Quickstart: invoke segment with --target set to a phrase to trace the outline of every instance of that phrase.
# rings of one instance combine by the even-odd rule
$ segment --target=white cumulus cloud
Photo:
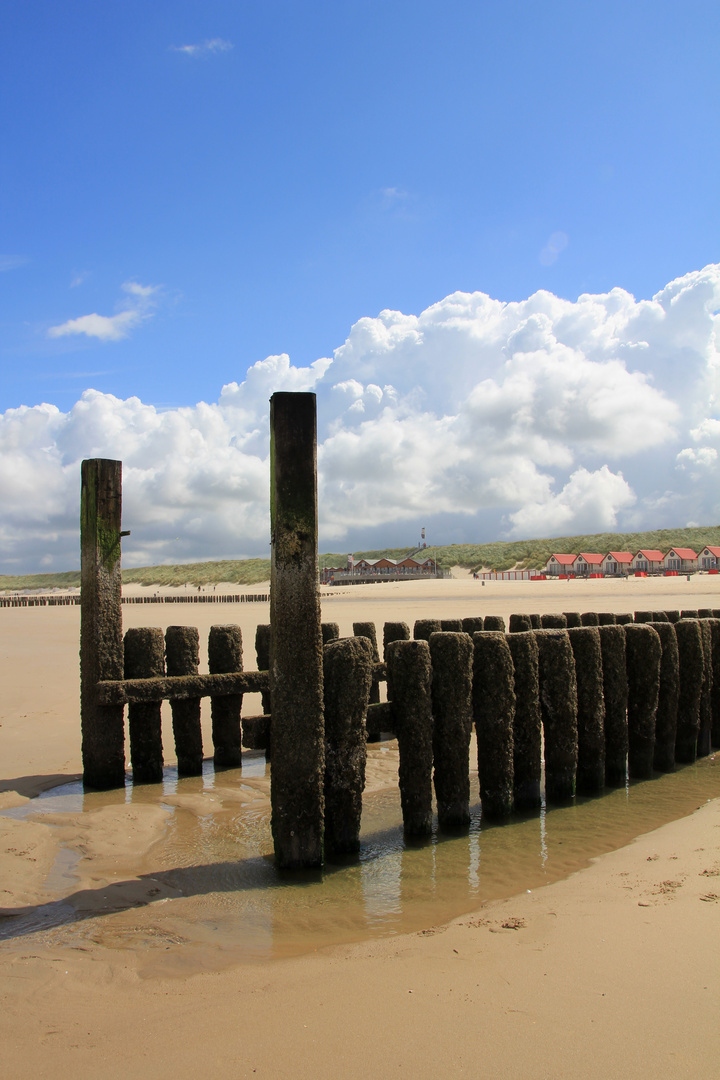
[[[454,293],[415,316],[391,311],[358,320],[334,355],[297,368],[285,353],[261,360],[221,389],[216,401],[160,412],[136,398],[123,400],[89,389],[67,413],[47,404],[10,410],[0,417],[0,569],[77,566],[80,461],[86,457],[116,457],[124,462],[124,520],[133,533],[124,554],[126,565],[265,554],[269,549],[269,458],[268,399],[275,390],[316,392],[318,400],[319,509],[322,545],[348,548],[404,542],[420,525],[432,523],[431,540],[485,539],[676,525],[688,520],[711,523],[720,515],[720,427],[717,392],[720,265],[712,265],[671,282],[651,300],[638,300],[620,288],[568,302],[543,290],[522,301],[504,304],[482,293]],[[126,309],[108,319],[146,313],[155,299],[155,287],[126,283]],[[128,328],[121,320],[111,333]]]

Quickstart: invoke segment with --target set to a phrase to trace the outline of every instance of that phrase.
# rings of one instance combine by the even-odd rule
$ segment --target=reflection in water
[[[469,852],[468,883],[472,894],[477,894],[480,884],[479,872],[480,858],[480,838],[479,821],[472,820],[469,836]]]
[[[541,803],[540,818],[540,854],[541,864],[544,870],[546,865],[548,856],[546,825],[546,804],[544,796]]]
[[[64,785],[3,814],[18,818],[62,814],[76,817],[78,841],[62,848],[45,884],[53,902],[27,909],[1,921],[0,936],[10,938],[40,930],[70,943],[88,939],[115,947],[130,947],[148,933],[183,950],[191,946],[234,960],[300,952],[330,944],[427,928],[477,908],[480,903],[541,886],[575,871],[592,858],[687,812],[720,793],[720,774],[712,757],[644,782],[635,782],[594,799],[579,799],[569,806],[542,808],[538,815],[513,818],[508,824],[483,824],[479,803],[473,806],[469,833],[450,837],[436,832],[429,842],[412,847],[403,840],[399,794],[396,788],[365,796],[360,858],[315,874],[279,874],[272,859],[266,762],[261,755],[254,755],[240,768],[214,773],[208,761],[201,777],[181,778],[167,768],[163,785],[127,785],[124,791],[83,793],[80,783]],[[141,861],[126,855],[114,861],[112,884],[96,885],[80,848],[80,834],[92,833],[94,813],[128,801],[136,808],[161,806],[167,815],[158,839]],[[99,902],[112,892],[112,905]]]
[[[361,868],[361,879],[365,912],[368,928],[376,930],[399,918],[401,911],[401,887],[402,853],[398,851],[390,851],[385,858],[373,858],[363,861]]]

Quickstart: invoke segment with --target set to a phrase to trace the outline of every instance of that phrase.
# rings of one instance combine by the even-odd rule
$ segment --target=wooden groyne
[[[268,603],[270,599],[270,593],[242,594],[210,594],[135,596],[122,596],[120,602],[125,605],[140,604],[215,604]],[[0,597],[0,608],[52,607],[57,606],[81,606],[81,596],[10,596]]]
[[[272,832],[277,863],[287,869],[318,867],[358,851],[367,740],[397,737],[403,825],[407,836],[421,842],[434,829],[433,794],[441,830],[455,832],[470,827],[470,733],[476,734],[482,816],[499,821],[587,795],[693,761],[720,745],[720,610],[512,614],[507,627],[502,616],[416,620],[413,636],[404,622],[353,624],[353,637],[341,638],[337,623],[321,623],[317,568],[316,402],[313,394],[279,394],[271,399],[271,558],[270,621],[256,627],[256,670],[245,670],[241,629],[233,624],[211,626],[207,644],[210,673],[199,673],[199,633],[194,627],[134,628],[122,636],[121,555],[121,462],[95,459],[83,463],[81,513],[81,702],[83,777],[87,787],[110,788],[125,784],[125,731],[128,727],[133,779],[146,783],[161,780],[164,762],[159,704],[170,701],[178,773],[195,776],[203,767],[200,699],[211,698],[213,759],[217,769],[240,766],[243,747],[264,750],[271,761]],[[125,598],[128,603],[224,603],[268,600],[266,594],[213,594]],[[77,601],[75,597],[19,597],[17,607]],[[262,714],[243,716],[243,696],[261,693]]]

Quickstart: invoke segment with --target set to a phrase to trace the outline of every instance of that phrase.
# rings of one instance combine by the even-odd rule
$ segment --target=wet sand
[[[7,1074],[16,1077],[114,1076],[190,1077],[211,1070],[217,1077],[436,1076],[518,1077],[716,1075],[720,994],[720,803],[720,775],[712,758],[695,767],[500,829],[483,829],[477,811],[471,836],[407,851],[400,836],[394,743],[371,746],[361,862],[301,883],[278,882],[269,854],[268,773],[262,755],[246,753],[242,769],[176,782],[168,713],[164,720],[167,772],[165,785],[87,796],[71,785],[80,772],[77,653],[79,608],[0,610],[0,908],[0,1028]],[[323,618],[351,634],[353,620],[389,620],[542,611],[719,607],[718,578],[485,584],[467,579],[323,589]],[[254,667],[254,628],[268,618],[267,604],[215,605],[128,605],[123,610],[124,626],[197,624],[203,641],[211,624],[238,621],[244,630],[246,667]],[[55,788],[57,794],[33,801],[33,795]],[[250,695],[245,712],[260,710]]]

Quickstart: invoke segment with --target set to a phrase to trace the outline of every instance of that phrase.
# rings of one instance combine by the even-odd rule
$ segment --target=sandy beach
[[[78,655],[79,607],[0,609],[0,1029],[5,1074],[14,1078],[131,1077],[182,1080],[208,1072],[219,1078],[429,1077],[536,1078],[676,1077],[709,1080],[718,1075],[720,979],[720,757],[547,815],[492,830],[478,825],[468,837],[405,851],[398,830],[396,744],[371,744],[363,824],[366,853],[360,864],[291,884],[278,878],[269,855],[269,769],[259,753],[247,752],[241,769],[177,781],[168,707],[163,709],[166,783],[84,796],[81,791]],[[323,590],[323,617],[350,635],[353,621],[384,621],[532,612],[720,607],[720,579],[698,574],[691,578],[485,583],[466,577]],[[253,668],[255,626],[268,621],[268,603],[124,606],[124,626],[188,624],[200,627],[202,671],[209,626],[233,621],[243,628],[246,668]],[[208,710],[203,713],[205,756],[212,755]],[[217,586],[217,592],[265,592],[258,586]],[[259,700],[248,694],[243,712],[259,712]]]

